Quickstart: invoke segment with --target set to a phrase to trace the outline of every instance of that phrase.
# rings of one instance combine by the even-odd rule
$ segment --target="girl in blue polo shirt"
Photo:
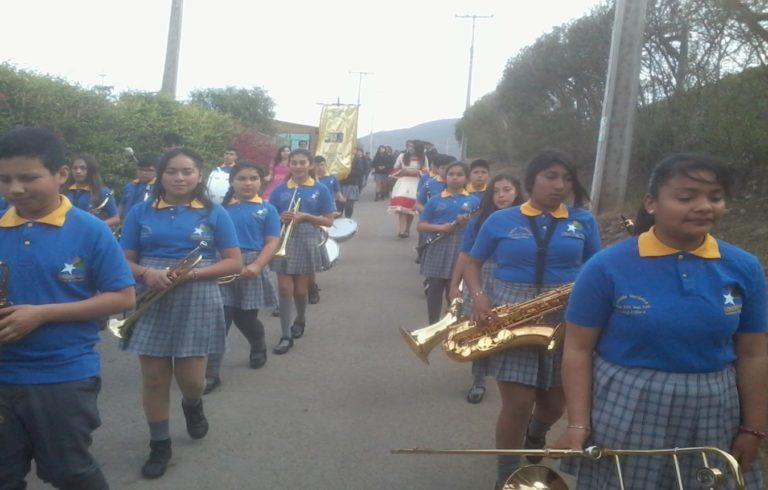
[[[586,443],[609,447],[640,449],[711,446],[732,452],[744,470],[748,489],[763,489],[757,449],[768,428],[768,395],[764,386],[768,373],[766,290],[763,268],[755,257],[708,234],[724,212],[729,180],[726,167],[709,157],[692,154],[675,154],[663,160],[654,168],[637,222],[638,237],[628,239],[596,255],[579,274],[566,312],[567,326],[563,371],[569,426],[554,446],[579,449]],[[652,490],[676,488],[671,458],[624,458],[622,468],[627,488]],[[584,460],[563,467],[578,474],[578,489],[611,489],[617,486],[612,462]],[[695,470],[701,467],[700,455],[680,457],[685,488],[695,487]],[[710,461],[713,465],[722,467],[722,461]]]
[[[459,252],[459,247],[465,227],[471,216],[479,208],[480,202],[476,197],[470,195],[464,190],[468,176],[468,166],[461,162],[455,162],[448,165],[445,170],[446,187],[440,194],[430,199],[422,211],[417,231],[427,234],[425,251],[420,267],[421,274],[425,276],[428,321],[430,325],[438,321],[442,312],[443,296],[447,296],[452,270]],[[435,240],[438,234],[445,235],[441,239]]]
[[[463,296],[463,304],[462,311],[465,316],[471,316],[472,310],[472,302],[467,287],[460,291],[460,284],[463,278],[463,270],[480,228],[487,218],[496,211],[519,205],[524,201],[520,181],[508,174],[504,173],[495,176],[487,186],[492,191],[483,194],[478,215],[470,219],[464,232],[457,259],[452,272],[449,293],[449,300]],[[467,401],[474,404],[481,402],[486,391],[485,378],[489,373],[489,363],[487,358],[472,362],[473,383],[466,395]],[[481,272],[483,287],[487,290],[495,271],[495,260],[489,259],[484,262]]]
[[[282,336],[278,344],[272,351],[281,356],[293,347],[293,339],[299,339],[304,333],[306,321],[307,287],[312,273],[321,270],[322,264],[319,246],[321,237],[317,226],[332,226],[333,220],[334,204],[330,193],[325,186],[315,181],[310,175],[313,157],[307,150],[297,149],[292,152],[289,159],[290,179],[274,188],[270,196],[270,201],[281,214],[281,218],[285,226],[291,221],[295,222],[287,245],[287,257],[273,259],[272,266],[278,277],[279,305]],[[291,206],[301,198],[298,212],[291,211]],[[296,317],[291,325],[294,303],[296,307]]]
[[[130,342],[121,341],[122,348],[139,354],[143,385],[143,404],[150,431],[150,455],[141,472],[145,478],[157,478],[163,475],[171,455],[171,441],[169,435],[169,394],[171,380],[175,377],[183,396],[182,405],[189,435],[196,439],[205,437],[209,425],[204,415],[201,396],[205,387],[206,355],[224,352],[226,337],[223,304],[216,278],[242,272],[241,255],[236,232],[229,214],[219,205],[214,204],[209,200],[202,180],[203,170],[202,158],[193,151],[183,148],[166,152],[157,168],[158,180],[151,199],[135,206],[126,217],[121,238],[122,247],[137,281],[154,290],[163,290],[178,280],[182,283],[151,307],[136,323]],[[167,271],[204,242],[203,261],[187,275],[179,276]],[[222,260],[216,261],[217,251]]]
[[[336,176],[327,174],[327,167],[325,157],[318,155],[314,157],[314,169],[318,182],[326,186],[336,202],[336,209],[343,208],[345,199],[346,199],[342,193],[340,184]],[[315,274],[313,273],[310,278],[307,297],[310,304],[316,304],[320,301],[319,292],[319,287],[316,282]],[[324,246],[321,250],[321,258],[324,270],[331,268],[331,261]]]
[[[102,180],[100,176],[99,165],[95,157],[88,154],[82,154],[73,159],[69,177],[64,185],[66,195],[74,206],[94,214],[106,222],[111,228],[115,228],[120,222],[116,200],[113,191],[102,184]],[[105,204],[97,211],[101,204]]]
[[[254,162],[242,159],[232,167],[229,177],[231,187],[223,197],[224,206],[234,223],[241,249],[243,267],[237,280],[221,286],[227,331],[233,320],[250,344],[249,364],[252,369],[262,368],[267,359],[263,324],[258,318],[259,310],[277,306],[277,292],[266,267],[278,249],[280,232],[280,218],[274,206],[262,200],[258,193],[261,187],[264,171]],[[206,374],[206,394],[216,388],[221,382],[219,376],[223,353],[213,353],[209,356]]]
[[[524,184],[530,200],[520,206],[498,211],[490,216],[481,227],[464,270],[464,278],[474,302],[473,317],[481,326],[491,314],[491,306],[519,303],[531,299],[541,293],[574,280],[581,267],[600,247],[599,229],[594,216],[579,207],[586,199],[586,191],[579,182],[569,156],[557,150],[546,150],[534,157],[527,167]],[[491,358],[491,372],[495,372],[502,400],[502,408],[497,421],[496,444],[499,449],[511,449],[543,447],[547,431],[562,415],[564,405],[560,377],[561,349],[551,355],[542,347],[520,347],[499,353]],[[498,457],[498,480],[503,483],[519,465],[519,457],[505,455]],[[487,290],[482,285],[480,271],[484,261],[493,258],[496,262],[495,277]],[[574,207],[566,206],[565,201],[573,196]]]

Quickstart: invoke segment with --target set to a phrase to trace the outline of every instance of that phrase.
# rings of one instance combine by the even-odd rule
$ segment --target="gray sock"
[[[520,466],[521,459],[519,456],[503,455],[499,455],[497,458],[497,478],[498,482],[503,483],[508,479],[510,475],[516,471]]]
[[[183,396],[182,401],[182,405],[188,407],[195,407],[199,405],[202,401],[202,399],[201,398],[195,399],[189,399]]]
[[[528,429],[528,433],[531,437],[536,438],[544,438],[550,429],[552,424],[547,424],[539,420],[535,417],[532,417],[529,423]]]
[[[165,440],[170,438],[169,429],[169,420],[168,419],[158,422],[148,422],[150,433],[150,439],[154,441]]]
[[[307,303],[307,296],[301,296],[299,297],[294,297],[294,302],[296,306],[297,313],[295,321],[300,324],[304,324],[306,323],[305,319],[305,315]]]
[[[474,386],[485,387],[486,385],[485,378],[485,374],[481,374],[477,373],[479,374],[474,374],[473,384]]]
[[[282,338],[292,338],[290,329],[293,313],[293,302],[291,297],[283,297],[281,296],[279,300],[280,324],[281,322]]]

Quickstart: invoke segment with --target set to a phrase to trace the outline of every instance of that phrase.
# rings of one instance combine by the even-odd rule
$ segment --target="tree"
[[[259,87],[255,87],[248,89],[229,86],[225,88],[213,88],[193,91],[190,95],[191,103],[207,109],[229,114],[239,121],[245,127],[264,132],[271,132],[274,115],[274,103],[265,90]]]

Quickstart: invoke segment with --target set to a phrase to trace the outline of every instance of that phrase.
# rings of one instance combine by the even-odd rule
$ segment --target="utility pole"
[[[165,64],[161,92],[163,94],[175,98],[176,93],[181,36],[182,13],[183,7],[183,0],[172,0]]]
[[[359,78],[358,82],[357,105],[359,110],[361,98],[361,91],[363,76],[374,75],[374,72],[358,71],[349,71],[349,74],[357,74]],[[373,126],[372,121],[369,130],[369,152],[372,156],[373,139],[372,141]],[[371,112],[371,121],[372,119],[372,110]]]
[[[471,89],[473,68],[474,48],[475,28],[477,19],[486,19],[493,18],[493,15],[460,15],[456,14],[454,17],[464,19],[471,19],[472,21],[471,44],[470,42],[469,58],[468,79],[466,100],[465,107],[465,115],[467,114],[467,110],[470,106],[471,96]],[[461,154],[461,158],[463,161],[466,157],[467,140],[466,130],[462,131]]]
[[[639,87],[639,75],[648,0],[617,0],[616,3],[605,95],[598,139],[596,158],[590,199],[592,212],[596,214],[619,209],[625,202],[633,134]]]

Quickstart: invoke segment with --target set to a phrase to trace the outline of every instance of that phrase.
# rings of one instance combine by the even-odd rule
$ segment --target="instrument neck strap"
[[[537,296],[540,292],[543,285],[544,270],[546,263],[546,255],[548,246],[554,234],[557,224],[560,220],[551,215],[549,215],[550,220],[546,228],[546,235],[542,238],[540,229],[536,221],[536,217],[532,216],[527,216],[531,230],[537,245],[537,252],[535,274],[535,284],[537,291]]]

